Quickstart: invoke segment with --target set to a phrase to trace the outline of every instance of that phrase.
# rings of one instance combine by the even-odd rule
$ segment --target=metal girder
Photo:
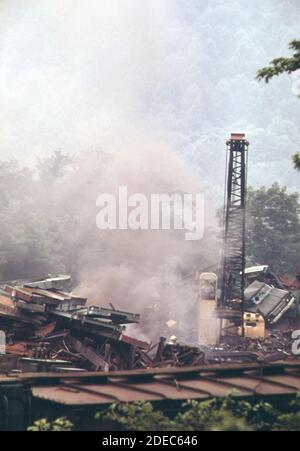
[[[246,215],[247,162],[249,144],[244,134],[232,134],[230,140],[227,141],[228,158],[227,179],[227,187],[225,211],[224,249],[223,250],[221,307],[226,308],[231,304],[233,300],[237,300],[237,305],[240,305],[242,316],[244,311],[245,263],[245,241],[246,235],[245,231]]]

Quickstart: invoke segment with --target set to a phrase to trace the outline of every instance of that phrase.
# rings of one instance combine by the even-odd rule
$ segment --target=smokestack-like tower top
[[[246,139],[245,136],[245,134],[243,133],[231,133],[231,139],[234,140],[242,140]]]
[[[243,142],[248,145],[249,145],[248,140],[247,142],[246,137],[244,133],[231,133],[231,137],[230,138],[227,142],[227,146],[228,144],[229,146],[230,142],[235,141]]]

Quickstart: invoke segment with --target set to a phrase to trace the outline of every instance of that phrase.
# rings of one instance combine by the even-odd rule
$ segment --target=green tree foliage
[[[228,398],[215,399],[203,402],[192,400],[183,405],[183,412],[178,414],[173,422],[178,426],[178,430],[193,431],[252,431],[251,425],[247,423],[247,418],[251,409],[251,405],[244,401],[236,402],[232,396],[228,396]]]
[[[273,78],[282,74],[286,73],[290,74],[294,73],[300,69],[300,40],[295,40],[290,43],[289,48],[295,52],[292,57],[287,58],[283,57],[277,58],[270,62],[270,66],[260,69],[257,74],[257,79],[260,81],[264,80],[267,84]],[[293,158],[296,169],[300,170],[300,155],[298,152]]]
[[[298,413],[293,413],[283,414],[278,417],[278,422],[274,428],[274,430],[279,431],[300,431],[300,412],[296,412]]]
[[[300,395],[299,393],[295,400],[294,399],[291,403],[291,412],[285,413],[280,414],[276,423],[274,427],[275,430],[280,431],[300,431]]]
[[[71,431],[75,428],[74,427],[73,423],[66,418],[62,417],[57,419],[52,422],[51,422],[46,419],[41,419],[34,422],[33,426],[29,427],[26,431],[33,432],[38,432],[45,431],[43,432],[55,431],[66,432]]]
[[[288,193],[287,188],[281,188],[277,183],[270,188],[263,187],[257,190],[250,189],[248,195],[248,213],[247,228],[248,232],[247,253],[252,263],[270,264],[277,272],[293,272],[295,266],[299,265],[300,245],[300,225],[299,216],[300,210],[299,197],[299,193]]]
[[[289,48],[295,52],[293,56],[288,58],[284,57],[277,58],[270,62],[270,66],[263,68],[258,71],[257,78],[259,81],[263,80],[267,83],[274,77],[286,73],[291,74],[296,71],[300,69],[300,40],[294,40],[289,44]]]
[[[131,431],[300,431],[300,395],[296,396],[285,411],[279,410],[270,404],[262,401],[255,404],[239,399],[237,393],[233,392],[224,398],[216,398],[202,402],[191,400],[183,404],[174,418],[169,417],[148,402],[140,402],[112,404],[106,411],[96,414],[96,419],[103,423],[111,425],[115,429],[119,429]],[[70,431],[74,429],[73,422],[63,417],[52,422],[46,419],[37,420],[27,431]]]
[[[284,430],[288,431],[299,430],[300,426],[300,410],[299,397],[292,402],[287,412],[279,411],[270,404],[262,401],[253,405],[236,397],[236,394],[232,393],[227,398],[217,398],[202,402],[191,400],[183,404],[181,409],[174,418],[170,418],[160,411],[154,408],[151,403],[147,402],[130,403],[112,405],[108,410],[100,414],[97,414],[96,418],[101,421],[107,421],[120,426],[126,430],[135,431],[261,431]]]
[[[172,428],[172,421],[160,411],[155,409],[151,403],[147,402],[134,402],[136,403],[112,404],[106,412],[98,413],[95,419],[108,421],[119,425],[127,430],[136,431],[166,431]]]
[[[197,431],[257,431],[270,430],[279,413],[270,404],[262,402],[253,405],[246,401],[240,400],[233,393],[224,398],[217,398],[203,402],[199,402],[194,400],[190,401],[183,405],[183,412],[178,414],[175,419],[175,422],[178,426],[180,430]]]

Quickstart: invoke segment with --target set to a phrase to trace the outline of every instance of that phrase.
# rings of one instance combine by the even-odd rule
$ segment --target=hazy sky
[[[291,78],[286,76],[267,86],[255,82],[255,71],[276,56],[287,54],[288,41],[300,37],[300,1],[294,0],[159,0],[0,0],[0,158],[15,156],[32,165],[35,156],[59,149],[69,152],[77,152],[92,148],[116,152],[138,142],[151,140],[161,141],[186,157],[199,170],[199,175],[222,187],[225,159],[224,142],[231,131],[245,131],[251,142],[250,182],[257,185],[277,181],[288,184],[292,188],[300,188],[299,175],[293,169],[289,157],[300,148],[299,116],[300,102],[292,91]]]

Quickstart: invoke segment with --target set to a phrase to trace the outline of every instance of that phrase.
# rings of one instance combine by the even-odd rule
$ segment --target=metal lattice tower
[[[221,308],[225,308],[232,304],[232,300],[239,300],[236,305],[240,305],[242,316],[244,312],[244,291],[245,285],[244,281],[245,271],[246,208],[247,167],[248,157],[248,150],[249,144],[244,134],[232,134],[230,140],[227,141],[228,160],[227,177],[226,183],[227,187],[224,218],[225,228],[224,235],[223,274],[221,300]]]

